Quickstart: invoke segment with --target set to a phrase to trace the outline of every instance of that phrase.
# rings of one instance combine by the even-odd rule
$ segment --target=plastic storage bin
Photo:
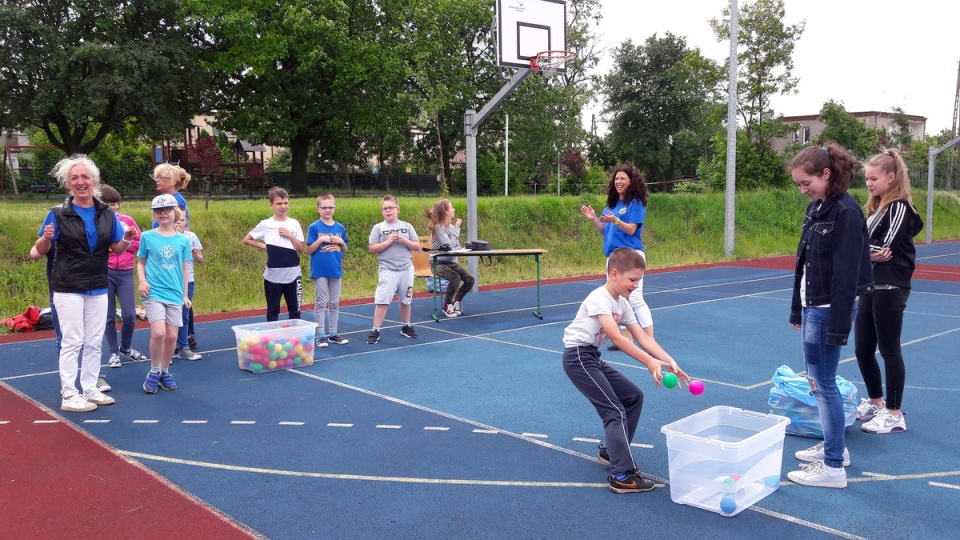
[[[671,498],[674,502],[698,507],[727,516],[734,516],[779,488],[784,437],[789,418],[723,406],[716,406],[661,427],[667,439]]]
[[[314,361],[314,340],[317,324],[313,322],[296,319],[231,326],[236,336],[239,369],[259,373],[312,365]]]

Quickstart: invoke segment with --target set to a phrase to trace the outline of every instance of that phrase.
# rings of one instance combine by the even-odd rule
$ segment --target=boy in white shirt
[[[302,299],[302,284],[300,262],[300,254],[306,249],[302,228],[297,220],[287,216],[289,208],[289,195],[282,187],[272,187],[268,193],[273,216],[260,222],[242,241],[247,245],[267,251],[266,269],[263,274],[264,288],[267,304],[266,321],[275,321],[279,319],[281,295],[284,298],[290,319],[300,319],[300,307]]]
[[[618,248],[609,256],[606,283],[589,294],[580,307],[575,318],[565,330],[563,340],[565,348],[562,358],[564,371],[576,387],[594,406],[603,421],[606,445],[600,444],[598,460],[609,467],[612,473],[608,478],[610,490],[616,493],[629,493],[651,491],[656,484],[641,474],[634,461],[630,447],[640,418],[643,401],[643,392],[633,381],[600,358],[600,348],[608,338],[624,352],[646,366],[658,387],[663,378],[661,366],[678,376],[679,380],[689,383],[690,379],[670,356],[639,326],[629,299],[630,293],[636,289],[645,272],[645,260],[634,249]],[[639,347],[619,331],[622,325],[637,341]]]

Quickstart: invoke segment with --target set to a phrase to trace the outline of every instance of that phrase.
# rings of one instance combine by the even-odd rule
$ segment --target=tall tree
[[[4,58],[0,73],[0,92],[4,103],[0,108],[0,125],[7,127],[36,126],[44,132],[51,143],[67,153],[92,153],[109,133],[125,131],[125,122],[134,121],[142,132],[157,137],[181,132],[195,110],[195,97],[200,93],[197,85],[203,81],[194,74],[193,31],[182,24],[179,0],[117,0],[83,1],[50,0],[43,2],[5,2],[0,8],[0,57]]]
[[[374,154],[394,153],[408,136],[405,130],[407,109],[397,104],[408,69],[409,48],[402,39],[410,21],[404,21],[406,0],[353,0],[333,1],[291,0],[279,4],[273,0],[250,0],[240,3],[227,0],[186,0],[192,15],[205,22],[204,35],[208,37],[211,47],[220,52],[209,65],[212,71],[222,73],[225,80],[213,104],[219,109],[220,124],[249,140],[290,148],[292,157],[291,191],[305,194],[307,156],[316,147],[340,160],[366,152]],[[364,144],[353,144],[358,135]]]
[[[695,101],[687,78],[689,71],[683,63],[687,51],[685,39],[668,32],[662,39],[652,35],[641,47],[628,40],[613,50],[614,68],[604,79],[605,103],[604,113],[610,117],[609,148],[620,160],[631,162],[645,172],[650,180],[659,181],[674,177],[672,136],[692,123]]]
[[[739,14],[738,45],[738,111],[749,139],[759,148],[768,144],[770,138],[778,134],[783,123],[775,120],[771,104],[772,97],[778,94],[794,93],[799,79],[793,76],[793,51],[805,28],[805,22],[789,25],[784,23],[785,13],[784,0],[756,0],[741,6]],[[730,11],[728,7],[723,10],[723,20],[711,19],[710,24],[719,41],[727,41],[730,37]]]

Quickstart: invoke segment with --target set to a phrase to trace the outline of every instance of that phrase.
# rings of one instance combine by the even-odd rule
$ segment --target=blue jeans
[[[191,308],[182,307],[182,319],[183,323],[178,332],[177,343],[176,347],[181,350],[187,348],[188,348],[188,334],[193,316],[192,306]],[[195,282],[192,281],[188,283],[188,297],[192,302],[195,292]]]
[[[830,308],[803,308],[801,324],[803,351],[808,378],[812,380],[820,418],[824,435],[824,463],[829,467],[842,468],[845,445],[845,422],[842,398],[836,380],[841,347],[827,344],[826,341],[831,313]]]

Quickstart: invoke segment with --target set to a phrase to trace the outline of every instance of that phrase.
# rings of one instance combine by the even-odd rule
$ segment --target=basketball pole
[[[725,207],[724,244],[724,256],[733,257],[735,250],[736,166],[737,115],[738,37],[738,9],[737,0],[731,0],[730,15],[730,46],[727,121],[726,170]]]
[[[482,124],[513,92],[531,73],[531,69],[520,68],[490,101],[478,112],[472,109],[466,111],[464,117],[464,132],[466,141],[467,211],[467,224],[468,228],[467,241],[478,241],[477,190],[476,164],[477,156],[476,137]],[[478,270],[479,266],[477,257],[468,257],[468,270],[476,278],[475,287],[479,287],[480,279]]]

